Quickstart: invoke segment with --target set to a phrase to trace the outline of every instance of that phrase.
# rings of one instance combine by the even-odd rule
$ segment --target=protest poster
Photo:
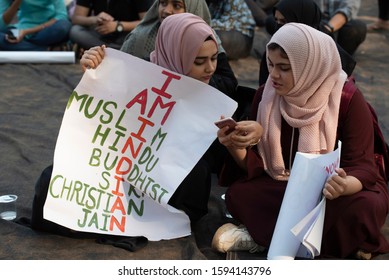
[[[274,231],[269,249],[267,258],[270,260],[288,260],[295,259],[296,256],[307,258],[313,258],[320,253],[320,249],[322,237],[322,232],[325,214],[325,198],[322,198],[322,190],[328,177],[335,173],[335,169],[339,167],[341,150],[341,143],[339,140],[338,147],[335,151],[325,154],[312,154],[297,152],[294,161]]]
[[[213,124],[221,115],[231,116],[237,107],[236,102],[211,86],[188,77],[173,72],[146,61],[116,50],[107,48],[104,60],[96,69],[88,69],[70,96],[64,115],[55,148],[53,170],[46,202],[44,206],[44,218],[77,231],[129,236],[144,236],[152,241],[182,237],[190,234],[190,221],[185,213],[167,204],[175,190],[216,138],[217,127]]]

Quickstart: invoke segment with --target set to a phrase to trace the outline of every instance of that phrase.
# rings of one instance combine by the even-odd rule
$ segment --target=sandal
[[[389,30],[389,21],[387,20],[379,20],[375,22],[371,24],[370,23],[367,27],[367,30],[371,32],[372,31],[380,31]]]
[[[358,250],[355,254],[355,258],[359,260],[371,260],[373,256],[372,253],[362,250]]]

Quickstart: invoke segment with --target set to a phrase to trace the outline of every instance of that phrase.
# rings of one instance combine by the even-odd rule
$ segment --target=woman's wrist
[[[326,29],[332,33],[334,33],[335,30],[332,24],[329,23],[331,22],[325,22],[324,25]]]

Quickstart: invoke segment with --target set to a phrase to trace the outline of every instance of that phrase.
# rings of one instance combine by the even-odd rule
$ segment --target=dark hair
[[[279,49],[281,52],[281,56],[284,58],[288,58],[288,56],[284,49],[278,44],[273,42],[271,43],[267,46],[268,51],[269,50],[275,50]]]
[[[321,11],[319,7],[315,1],[311,0],[281,0],[274,6],[273,11],[273,16],[277,9],[285,18],[286,22],[293,22],[302,23],[310,26],[318,30],[320,25],[322,15]]]

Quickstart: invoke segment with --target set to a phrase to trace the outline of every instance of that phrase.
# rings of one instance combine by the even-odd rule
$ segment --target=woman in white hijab
[[[309,26],[298,23],[288,23],[279,29],[273,36],[267,46],[267,61],[270,74],[265,85],[258,89],[252,106],[252,121],[240,121],[234,131],[226,136],[226,128],[218,130],[218,140],[229,149],[232,158],[226,162],[219,184],[229,187],[226,193],[226,202],[229,212],[243,226],[239,227],[231,223],[223,225],[215,234],[212,245],[217,250],[223,252],[234,250],[249,250],[254,251],[260,247],[269,247],[296,152],[323,154],[333,151],[340,139],[342,146],[340,168],[327,180],[322,192],[327,200],[321,252],[320,257],[343,258],[370,258],[377,254],[389,252],[389,244],[381,232],[389,209],[389,197],[385,177],[378,171],[374,151],[374,133],[371,113],[361,92],[357,89],[352,96],[349,105],[345,107],[342,93],[345,89],[346,74],[342,69],[339,54],[335,43],[331,37]]]

